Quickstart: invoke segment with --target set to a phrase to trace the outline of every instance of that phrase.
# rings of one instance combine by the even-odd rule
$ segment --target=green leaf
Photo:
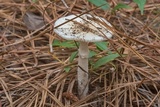
[[[120,9],[127,8],[125,9],[131,8],[131,7],[125,4],[121,3],[117,4],[113,9],[113,11],[115,11]]]
[[[145,3],[146,5],[146,0],[133,0],[138,6],[141,12],[141,15],[143,15],[144,7]]]
[[[32,0],[33,3],[34,1],[34,3],[38,1],[36,0]]]
[[[94,51],[90,51],[89,54],[89,58],[90,58],[96,55],[97,53]]]
[[[70,62],[71,63],[78,54],[78,51],[76,51],[72,53],[69,60]]]
[[[52,46],[58,46],[68,48],[76,47],[75,43],[72,41],[64,41],[62,42],[58,40],[54,40]]]
[[[118,53],[114,53],[116,54],[111,54],[107,56],[105,56],[101,58],[95,63],[93,68],[95,69],[113,60],[120,56]]]
[[[58,40],[54,40],[52,46],[59,46],[61,42]]]
[[[71,68],[68,66],[67,66],[64,68],[65,72],[69,72]]]
[[[61,42],[60,46],[61,45],[63,47],[70,48],[75,47],[75,44],[73,42],[65,41],[66,42]]]
[[[96,45],[98,49],[102,50],[100,51],[107,50],[108,42],[95,42]]]
[[[100,9],[106,10],[110,8],[109,4],[105,1],[107,0],[87,0],[96,6],[102,8]]]

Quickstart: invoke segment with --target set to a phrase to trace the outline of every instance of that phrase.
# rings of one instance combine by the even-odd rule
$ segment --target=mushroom
[[[61,37],[67,40],[73,40],[78,41],[80,42],[78,56],[79,54],[78,63],[77,77],[78,79],[78,93],[80,98],[82,98],[86,96],[88,92],[89,88],[88,82],[89,84],[88,73],[88,62],[89,52],[88,43],[91,42],[95,42],[107,40],[107,39],[112,37],[112,32],[106,28],[112,27],[110,23],[108,22],[103,18],[97,16],[93,16],[89,14],[84,14],[78,17],[76,16],[78,15],[71,15],[64,17],[60,18],[55,22],[54,27],[54,32]]]

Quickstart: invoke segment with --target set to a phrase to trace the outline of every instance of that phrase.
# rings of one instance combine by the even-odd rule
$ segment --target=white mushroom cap
[[[112,27],[110,23],[108,22],[103,18],[95,16],[92,16],[88,14],[85,14],[79,17],[75,18],[77,16],[75,15],[71,15],[64,17],[60,18],[55,22],[54,27],[55,27],[54,32],[63,38],[67,40],[73,40],[87,42],[96,42],[105,40],[112,37],[112,32],[108,30],[107,29],[104,25],[106,25],[101,23],[107,23],[105,24],[111,27]],[[64,22],[68,21],[67,23]],[[69,21],[70,19],[72,21]],[[76,19],[73,19],[74,18]],[[63,24],[64,23],[66,24]]]

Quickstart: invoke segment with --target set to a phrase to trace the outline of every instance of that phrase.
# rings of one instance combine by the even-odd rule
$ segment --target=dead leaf
[[[23,20],[25,24],[29,30],[36,30],[40,28],[45,25],[45,22],[43,17],[41,16],[36,15],[30,12],[26,12],[26,13],[23,18]]]
[[[80,100],[78,98],[77,96],[76,96],[72,93],[68,92],[64,92],[63,94],[63,98],[64,97],[70,100],[75,102]]]

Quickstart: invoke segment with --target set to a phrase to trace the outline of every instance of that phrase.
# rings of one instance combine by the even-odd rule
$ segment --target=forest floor
[[[0,0],[0,107],[87,107],[160,107],[160,4],[159,0],[151,0],[145,4],[144,15],[141,15],[138,6],[132,2],[125,2],[118,0],[109,0],[108,2],[111,8],[105,11],[100,8],[97,8],[86,0],[38,0],[34,4],[33,0]],[[81,99],[79,97],[77,91],[77,55],[71,62],[70,60],[72,53],[77,51],[77,47],[72,45],[76,42],[67,42],[70,46],[66,46],[66,40],[59,37],[54,32],[54,23],[58,18],[72,14],[81,14],[85,13],[102,17],[107,20],[112,24],[113,38],[105,41],[106,47],[102,44],[106,49],[99,49],[95,43],[90,43],[89,48],[94,54],[89,60],[89,92],[87,96]],[[113,60],[94,69],[94,65],[99,59],[114,53],[118,53],[119,57],[113,59]],[[133,8],[121,9],[114,12],[111,9],[119,3],[126,3]],[[54,45],[53,41],[58,41],[60,45]]]

